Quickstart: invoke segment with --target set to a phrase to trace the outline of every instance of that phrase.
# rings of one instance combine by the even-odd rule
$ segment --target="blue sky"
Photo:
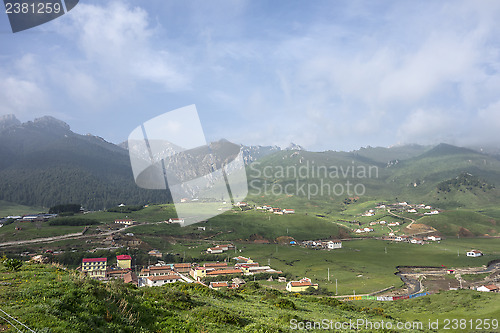
[[[115,143],[125,141],[132,130],[142,123],[165,112],[196,103],[207,140],[224,139],[250,145],[286,145],[292,141],[311,150],[350,150],[365,146],[385,146],[408,143],[430,144],[444,142],[460,145],[498,145],[500,137],[500,27],[500,1],[242,1],[94,1],[80,0],[80,4],[67,14],[39,27],[13,34],[5,14],[0,15],[0,114],[14,114],[23,122],[48,114],[67,122],[76,133],[92,133]]]

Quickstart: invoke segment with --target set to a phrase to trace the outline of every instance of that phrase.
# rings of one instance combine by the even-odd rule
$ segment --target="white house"
[[[153,276],[149,276],[144,279],[147,286],[161,286],[167,283],[173,283],[179,281],[183,279],[178,275],[174,274],[169,274],[171,275]]]
[[[236,201],[235,206],[240,207],[244,207],[248,205],[246,202],[237,202]]]
[[[415,244],[423,244],[423,240],[420,238],[412,238],[410,241],[410,243]]]
[[[483,255],[483,253],[481,251],[477,250],[470,250],[472,251],[468,251],[467,254],[468,257],[479,257]]]
[[[294,209],[283,209],[283,213],[286,214],[293,214],[295,213]]]
[[[222,248],[218,247],[212,247],[214,248],[209,248],[207,249],[207,253],[212,254],[218,254],[223,253],[224,250]]]
[[[436,241],[440,241],[441,239],[442,238],[437,236],[431,235],[433,236],[428,236],[427,239],[429,240]]]
[[[170,218],[168,221],[168,223],[177,223],[182,224],[184,223],[184,219],[180,218]]]
[[[358,233],[363,233],[366,232],[362,229],[356,229],[355,232]]]
[[[481,286],[476,289],[477,291],[486,292],[499,292],[500,288],[495,285],[485,285]]]
[[[375,230],[373,228],[365,227],[363,230],[366,232],[372,232]]]
[[[328,241],[327,244],[327,248],[330,249],[335,249],[342,248],[342,241],[338,240],[334,240],[332,241]]]

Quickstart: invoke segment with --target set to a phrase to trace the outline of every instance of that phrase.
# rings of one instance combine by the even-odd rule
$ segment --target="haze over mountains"
[[[48,207],[62,203],[80,203],[90,209],[101,209],[122,203],[135,204],[169,202],[169,196],[166,191],[141,189],[134,182],[126,145],[115,145],[93,135],[82,135],[72,132],[67,124],[52,117],[42,117],[23,124],[12,115],[0,117],[0,199],[21,204]],[[494,185],[500,184],[500,162],[498,156],[488,155],[471,149],[442,144],[435,146],[405,145],[388,148],[378,147],[369,147],[350,152],[309,152],[294,143],[285,149],[275,146],[242,146],[245,163],[249,164],[258,160],[253,169],[274,168],[281,166],[302,166],[308,161],[318,166],[323,165],[328,168],[343,166],[377,166],[378,176],[363,180],[367,196],[383,198],[404,197],[427,200],[433,202],[439,201],[445,205],[458,206],[481,202],[492,202],[498,199],[498,191]],[[446,193],[437,189],[440,183],[455,179],[465,172],[475,177],[472,183],[476,181],[490,185],[485,187],[468,186],[452,188]],[[257,173],[248,167],[247,172],[251,180],[257,178],[263,181],[271,181],[263,177],[254,177]],[[279,177],[272,182],[284,184],[293,180],[289,177]],[[314,179],[304,179],[305,183],[320,181],[321,176]],[[323,179],[334,183],[339,179]],[[344,179],[355,180],[348,175]]]

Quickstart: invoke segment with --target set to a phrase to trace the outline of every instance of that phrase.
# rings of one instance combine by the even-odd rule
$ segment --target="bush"
[[[321,305],[322,304],[329,306],[334,307],[338,306],[342,304],[342,302],[334,298],[324,297],[320,298],[319,297],[318,301]]]
[[[202,307],[196,311],[195,315],[200,318],[211,321],[211,322],[219,324],[230,324],[238,326],[245,326],[245,320],[239,316],[235,314],[222,309],[207,307]]]
[[[79,213],[80,211],[81,205],[79,204],[60,204],[62,205],[57,205],[50,208],[49,210],[49,214],[71,213]]]
[[[21,268],[23,264],[23,261],[16,259],[5,259],[7,260],[3,260],[3,264],[8,270],[13,271],[19,271]]]
[[[297,308],[294,302],[290,300],[283,298],[278,298],[274,303],[275,306],[283,309],[296,310]]]

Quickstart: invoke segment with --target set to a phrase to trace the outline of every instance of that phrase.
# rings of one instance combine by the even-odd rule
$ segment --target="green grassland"
[[[500,295],[486,295],[471,291],[467,292],[443,293],[408,301],[392,302],[340,302],[327,298],[272,291],[252,282],[235,291],[226,290],[216,291],[200,285],[179,283],[150,288],[136,288],[118,281],[103,283],[82,277],[77,272],[50,265],[25,264],[19,272],[10,272],[0,265],[0,300],[4,311],[38,332],[101,332],[105,333],[128,332],[292,332],[291,321],[302,322],[321,322],[324,318],[334,323],[360,320],[374,322],[390,322],[395,327],[397,322],[418,319],[423,322],[443,318],[443,314],[460,315],[470,319],[498,317]],[[0,330],[7,332],[17,331],[0,318]],[[403,330],[410,333],[415,330]],[[362,329],[363,333],[371,331]]]
[[[45,222],[39,224],[35,222],[28,221],[26,222],[16,222],[3,226],[0,230],[0,242],[5,242],[21,240],[25,240],[57,236],[81,232],[84,230],[84,226],[50,226]],[[21,230],[14,230],[17,226]]]
[[[428,327],[430,321],[439,323],[439,331],[454,332],[477,332],[481,331],[490,332],[496,332],[500,331],[500,326],[496,329],[486,329],[485,325],[477,326],[480,322],[476,322],[476,319],[487,319],[491,320],[500,318],[500,295],[498,294],[480,292],[469,290],[459,290],[457,291],[449,291],[429,296],[412,299],[389,302],[364,301],[355,301],[356,305],[371,307],[378,307],[383,309],[385,313],[396,316],[406,322],[415,322],[419,321],[423,323],[424,327]],[[465,320],[469,324],[462,329],[451,329],[453,325],[448,325],[448,329],[445,329],[446,320],[454,320],[452,319]]]
[[[494,236],[500,234],[500,220],[484,215],[480,213],[468,210],[461,209],[459,210],[452,210],[443,212],[437,215],[425,216],[418,220],[418,223],[426,224],[435,228],[440,231],[443,235],[450,236],[474,236],[487,235]]]
[[[170,225],[164,224],[137,226],[129,229],[129,231],[139,235],[162,235],[166,236],[188,234],[204,236],[217,235],[212,239],[221,241],[238,240],[248,240],[253,236],[268,240],[272,242],[279,236],[289,236],[299,240],[336,237],[339,232],[339,226],[314,216],[299,213],[287,215],[278,215],[267,212],[252,210],[242,211],[238,209],[234,209],[212,218],[208,222],[195,224],[191,226],[187,226],[182,228],[176,225]],[[194,229],[199,226],[204,226],[209,230],[205,231],[198,231]]]
[[[37,213],[46,211],[47,210],[41,207],[34,207],[22,205],[2,200],[0,200],[0,217],[4,217],[14,215],[14,216],[19,215],[23,215]]]

